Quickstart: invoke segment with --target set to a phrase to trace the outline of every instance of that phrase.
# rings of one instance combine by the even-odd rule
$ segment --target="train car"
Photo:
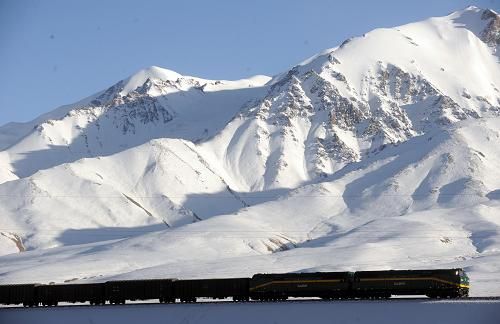
[[[145,280],[131,280],[109,281],[105,283],[105,299],[111,304],[124,304],[128,300],[143,300],[158,299],[161,303],[174,302],[173,291],[173,285],[174,279],[147,279]]]
[[[202,279],[180,280],[174,282],[174,292],[175,298],[178,298],[182,302],[196,302],[196,299],[205,297],[215,299],[224,299],[230,297],[232,297],[234,301],[242,301],[249,300],[248,291],[249,293],[249,278],[227,278],[225,279]]]
[[[388,298],[394,295],[425,295],[434,298],[449,298],[464,297],[468,296],[469,286],[469,279],[462,269],[437,269],[435,270],[399,270],[377,271],[362,271],[356,272],[354,276],[352,289],[355,296],[361,298]]]
[[[250,281],[250,297],[254,300],[284,300],[290,297],[319,297],[325,299],[329,299],[349,297],[350,289],[353,273],[349,272],[319,272],[315,273],[296,273],[274,274],[255,274]]]
[[[36,292],[36,288],[39,284],[13,284],[9,285],[0,285],[0,304],[4,304],[6,305],[13,304],[11,305],[22,304],[26,307],[28,306],[32,307],[38,305],[38,298]]]
[[[105,304],[104,284],[100,283],[83,283],[81,284],[69,284],[47,285],[43,285],[37,286],[38,302],[45,306],[57,306],[58,303],[63,302],[73,303],[82,302],[80,303],[88,302],[92,305]]]
[[[108,300],[110,304],[123,304],[128,300],[149,300],[156,299],[163,303],[174,303],[177,299],[183,302],[194,302],[199,298],[225,299],[230,297],[235,301],[261,300],[265,301],[276,300],[284,300],[290,297],[319,297],[323,299],[362,298],[388,298],[399,295],[425,295],[432,298],[452,298],[467,297],[469,292],[469,278],[462,269],[438,269],[434,270],[399,270],[344,272],[291,273],[273,274],[256,274],[251,278],[199,279],[184,280],[168,279],[156,279],[109,281],[105,283],[63,284],[52,285],[26,284],[0,285],[0,304],[32,306],[55,306],[61,302],[90,302],[90,304],[105,304]]]

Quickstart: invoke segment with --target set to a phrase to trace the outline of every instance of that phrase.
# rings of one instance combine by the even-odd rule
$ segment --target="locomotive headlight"
[[[458,269],[456,272],[456,275],[460,274],[459,273]]]

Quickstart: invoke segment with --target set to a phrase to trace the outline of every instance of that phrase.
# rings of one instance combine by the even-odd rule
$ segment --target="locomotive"
[[[102,283],[56,284],[51,285],[37,284],[22,284],[0,285],[0,304],[11,305],[22,304],[26,307],[42,306],[56,306],[60,303],[83,303],[88,302],[92,305],[115,304],[124,304],[128,301],[157,299],[161,303],[174,303],[178,301],[185,303],[196,302],[198,298],[221,299],[232,298],[233,301],[276,301],[285,300],[291,297],[318,297],[322,299],[379,299],[402,295],[424,295],[431,298],[461,298],[469,296],[469,278],[463,269],[436,269],[434,270],[396,270],[374,271],[262,274],[256,274],[249,278],[195,279],[182,280],[172,279],[154,279],[109,281]]]

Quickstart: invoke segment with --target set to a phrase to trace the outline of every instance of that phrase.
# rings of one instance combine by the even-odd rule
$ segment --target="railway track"
[[[86,308],[90,307],[97,308],[128,307],[150,306],[155,307],[166,307],[178,305],[189,305],[193,306],[198,305],[228,305],[249,304],[253,303],[260,304],[273,304],[277,303],[281,304],[288,303],[354,303],[361,302],[384,303],[401,303],[417,301],[446,302],[458,302],[481,301],[500,301],[500,296],[493,296],[489,297],[471,297],[451,299],[433,299],[425,297],[398,298],[382,299],[348,299],[332,300],[310,299],[290,299],[282,301],[258,301],[236,302],[229,300],[203,300],[191,303],[176,303],[164,304],[156,302],[128,302],[127,304],[117,305],[109,304],[101,305],[79,304],[61,304],[55,307],[51,306],[28,307],[16,306],[0,306],[0,312],[2,309],[31,310],[55,310],[63,308]]]

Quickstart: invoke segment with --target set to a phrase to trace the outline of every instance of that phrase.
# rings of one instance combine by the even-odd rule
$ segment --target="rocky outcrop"
[[[489,21],[486,27],[482,32],[480,36],[482,40],[490,46],[494,47],[500,45],[500,16],[495,12],[491,10],[484,10],[481,17],[482,20],[487,20]]]

